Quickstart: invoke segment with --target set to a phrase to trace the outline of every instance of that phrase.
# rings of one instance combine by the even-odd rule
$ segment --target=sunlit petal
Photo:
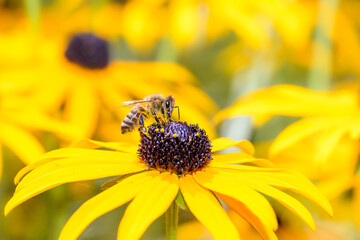
[[[299,116],[318,116],[322,114],[327,114],[334,112],[334,109],[344,110],[344,106],[350,106],[351,110],[356,108],[357,101],[357,97],[354,93],[348,92],[341,92],[337,93],[327,92],[319,92],[293,85],[279,85],[268,88],[259,90],[243,96],[231,107],[221,111],[216,115],[215,119],[218,123],[227,117],[232,117],[248,115],[255,116],[272,116],[276,115]]]
[[[141,190],[127,208],[119,226],[118,235],[118,239],[139,239],[151,223],[163,214],[169,207],[174,200],[179,190],[179,181],[177,176],[169,173],[156,173],[151,180],[145,183]]]
[[[192,176],[188,175],[187,176],[180,178],[180,188],[183,195],[185,201],[188,207],[192,213],[210,232],[215,239],[238,239],[240,238],[236,228],[231,221],[215,196],[208,190],[203,188],[199,185],[195,181]]]
[[[11,113],[6,112],[6,117],[19,124],[26,127],[32,128],[38,130],[42,130],[52,132],[56,134],[60,137],[66,140],[72,141],[81,137],[77,127],[73,125],[51,118],[44,113],[39,111],[31,110],[33,109],[27,109],[29,110],[11,112]]]
[[[71,123],[77,126],[79,132],[81,137],[91,137],[95,129],[98,117],[99,105],[99,101],[97,96],[96,91],[93,86],[86,81],[79,80],[71,83],[77,85],[73,87],[72,86],[65,110],[65,118]]]
[[[326,119],[322,118],[309,118],[303,119],[298,121],[286,128],[279,134],[270,148],[269,151],[270,156],[273,156],[277,154],[301,140],[310,135],[318,132],[332,125],[332,123],[329,123]]]
[[[275,188],[260,182],[242,179],[244,184],[246,184],[251,187],[260,192],[275,199],[281,203],[288,208],[297,215],[313,230],[315,230],[315,226],[314,221],[311,215],[307,209],[298,201],[294,198],[287,194]]]
[[[195,173],[194,178],[200,185],[209,189],[215,192],[228,196],[237,200],[243,203],[247,207],[249,211],[258,216],[263,224],[267,225],[270,229],[277,230],[277,222],[275,213],[269,202],[267,201],[265,197],[245,184],[235,178],[232,178],[231,175],[224,175],[221,171],[201,172],[202,171]]]
[[[329,128],[324,131],[326,132],[322,134],[317,144],[317,149],[314,157],[315,161],[317,161],[321,163],[325,162],[336,147],[344,134],[345,134],[346,129],[344,129],[345,125],[344,127],[337,127]]]
[[[210,167],[219,170],[221,170],[225,172],[229,172],[236,173],[252,171],[253,172],[279,172],[283,171],[279,168],[261,168],[253,166],[241,165],[235,165],[219,163],[213,163],[208,166]]]
[[[138,159],[132,154],[103,150],[86,149],[78,148],[63,148],[48,152],[40,157],[39,157],[34,161],[19,171],[15,177],[14,183],[17,184],[23,176],[32,170],[40,166],[45,164],[56,160],[60,160],[66,158],[79,158],[76,160],[85,161],[87,159],[91,160],[95,162],[104,163],[106,162],[115,164],[118,163],[131,161],[138,162]],[[53,166],[53,165],[57,166],[58,162],[54,163],[48,166]],[[108,159],[105,162],[104,159]],[[73,163],[76,164],[76,162]]]
[[[145,182],[150,180],[154,175],[150,172],[145,172],[130,176],[119,183],[111,187],[85,202],[71,217],[66,224],[63,229],[61,233],[59,238],[60,240],[77,239],[87,226],[97,218],[110,211],[120,206],[134,198],[137,193],[143,191],[146,186]]]
[[[254,227],[261,235],[264,239],[274,240],[278,239],[273,231],[277,229],[271,229],[268,225],[264,224],[259,216],[255,214],[248,209],[247,205],[238,201],[233,198],[217,193],[221,200],[223,201],[231,208],[237,213]]]
[[[215,166],[218,164],[232,164],[251,163],[260,166],[273,166],[273,164],[268,160],[264,159],[254,158],[253,156],[243,152],[232,152],[234,153],[218,154],[213,155],[213,159],[210,164],[209,166]]]
[[[212,147],[213,152],[214,152],[228,148],[233,147],[237,147],[244,151],[245,152],[251,155],[253,155],[255,151],[254,147],[253,147],[252,143],[247,140],[244,140],[236,141],[229,138],[223,137],[212,140],[212,144],[213,148]]]
[[[136,153],[138,149],[138,145],[128,142],[102,142],[89,139],[84,139],[71,144],[71,147],[86,148],[98,148],[102,147],[123,152],[132,153]]]
[[[5,208],[5,214],[7,214],[15,207],[25,201],[45,191],[65,183],[88,180],[137,172],[145,170],[145,165],[134,161],[114,163],[114,161],[106,163],[100,163],[97,156],[93,159],[90,157],[69,158],[54,162],[49,163],[38,167],[26,175],[19,184],[13,197],[10,199]]]
[[[257,172],[245,172],[238,175],[231,173],[221,173],[224,174],[231,174],[241,182],[245,182],[256,189],[257,183],[262,184],[267,184],[273,186],[290,190],[299,194],[312,201],[320,207],[326,212],[330,215],[332,215],[332,207],[328,201],[311,182],[307,178],[300,174],[295,172],[278,172],[262,171]]]
[[[21,160],[27,164],[33,161],[44,153],[44,150],[38,139],[37,139],[31,134],[27,131],[13,125],[2,122],[0,125],[0,138],[3,144],[10,148]]]

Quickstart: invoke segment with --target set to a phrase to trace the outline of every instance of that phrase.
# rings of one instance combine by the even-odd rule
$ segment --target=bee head
[[[171,95],[170,95],[166,98],[165,98],[164,102],[163,107],[166,112],[168,118],[171,119],[172,114],[175,104],[175,98]]]

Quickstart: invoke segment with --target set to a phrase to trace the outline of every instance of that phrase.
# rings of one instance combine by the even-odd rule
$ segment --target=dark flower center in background
[[[195,172],[204,168],[212,159],[211,143],[205,131],[196,125],[189,125],[183,122],[170,122],[163,125],[155,123],[148,127],[147,133],[140,132],[141,138],[138,153],[140,159],[148,166],[158,170],[171,172],[180,175],[184,175]]]
[[[90,33],[85,33],[79,34],[74,35],[70,41],[65,53],[66,58],[70,61],[78,64],[84,67],[93,69],[97,69],[104,68],[108,65],[109,61],[109,48],[108,43],[104,40]]]

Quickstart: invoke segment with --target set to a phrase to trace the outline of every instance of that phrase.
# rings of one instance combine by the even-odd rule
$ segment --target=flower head
[[[252,157],[254,150],[252,144],[246,140],[236,141],[226,138],[218,138],[210,142],[205,132],[197,126],[179,122],[167,122],[150,126],[147,133],[143,133],[139,147],[128,143],[106,143],[89,140],[80,142],[69,148],[55,150],[45,154],[42,158],[20,171],[14,180],[18,184],[14,195],[6,205],[5,211],[6,215],[15,207],[28,199],[49,189],[64,183],[121,175],[105,185],[105,190],[83,204],[71,217],[62,231],[59,239],[77,239],[89,224],[100,216],[130,201],[118,229],[118,239],[138,239],[152,222],[167,210],[178,194],[182,196],[189,210],[210,232],[217,239],[239,239],[239,234],[220,203],[219,198],[246,220],[266,239],[276,239],[277,220],[274,210],[264,195],[271,197],[280,202],[297,215],[314,230],[315,226],[311,214],[298,200],[284,192],[285,189],[295,192],[316,203],[328,213],[332,214],[331,206],[308,179],[298,174],[268,167],[272,165],[266,160]],[[245,151],[225,154],[211,154],[228,147],[237,147]],[[88,149],[101,147],[109,149]]]
[[[141,140],[139,151],[139,158],[148,166],[158,170],[171,172],[180,175],[184,175],[195,172],[202,169],[207,166],[212,158],[211,146],[210,141],[205,131],[194,125],[188,125],[182,122],[171,122],[164,127],[159,124],[154,124],[150,126],[147,134],[141,132]]]
[[[107,66],[109,62],[109,47],[107,42],[93,34],[89,33],[84,33],[82,34],[77,34],[73,36],[69,43],[65,53],[66,58],[71,62],[77,63],[81,66],[89,68],[103,68]]]

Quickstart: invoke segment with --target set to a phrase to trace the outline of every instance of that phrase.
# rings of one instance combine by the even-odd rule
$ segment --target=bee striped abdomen
[[[126,116],[121,124],[121,130],[123,134],[127,132],[131,132],[134,128],[138,126],[138,121],[141,111],[142,113],[143,108],[136,106],[134,106],[131,110]]]

